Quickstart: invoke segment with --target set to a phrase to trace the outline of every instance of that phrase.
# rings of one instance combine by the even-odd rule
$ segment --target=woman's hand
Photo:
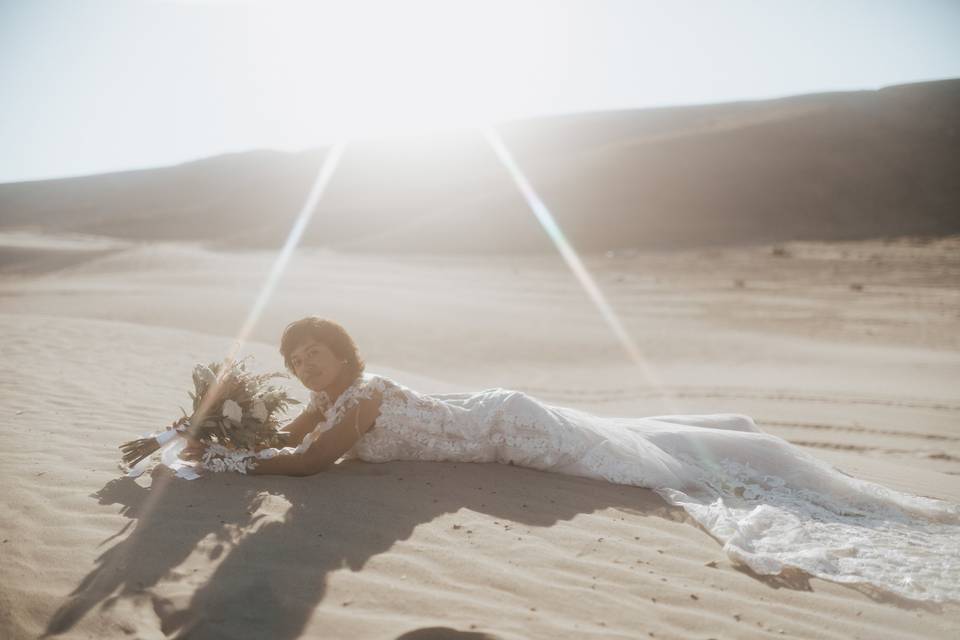
[[[186,447],[179,453],[178,457],[183,460],[190,461],[199,461],[202,457],[207,447],[207,444],[182,432],[179,436],[183,438],[187,441]],[[189,419],[185,416],[171,423],[166,430],[175,430]]]
[[[189,436],[182,436],[187,442],[186,447],[179,453],[178,457],[183,460],[190,461],[199,461],[202,457],[207,447],[207,443],[201,441]]]

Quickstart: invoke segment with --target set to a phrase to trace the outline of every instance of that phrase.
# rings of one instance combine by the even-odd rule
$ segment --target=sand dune
[[[960,631],[960,605],[921,605],[800,575],[761,578],[730,564],[717,542],[649,491],[499,465],[417,463],[347,464],[308,479],[225,475],[186,485],[163,473],[127,480],[118,469],[118,444],[177,417],[193,362],[219,358],[229,346],[272,263],[273,252],[229,253],[176,244],[130,244],[66,261],[54,257],[62,238],[29,246],[33,268],[0,267],[0,329],[4,338],[0,399],[4,519],[0,524],[0,637],[119,637],[426,638],[435,626],[499,638],[758,638],[953,637]],[[960,502],[959,292],[960,238],[931,241],[796,243],[729,249],[585,256],[587,264],[656,372],[655,381],[638,374],[560,260],[553,256],[472,257],[360,255],[305,249],[295,257],[247,347],[259,369],[281,368],[275,345],[284,323],[311,312],[335,317],[354,332],[371,369],[424,391],[456,391],[501,386],[522,389],[543,399],[608,415],[735,411],[754,415],[763,429],[786,438],[849,473],[911,492]]]
[[[499,126],[505,141],[575,247],[589,253],[614,249],[744,245],[794,240],[850,240],[911,235],[939,236],[960,233],[960,185],[960,80],[945,80],[867,91],[806,95],[766,101],[583,114],[509,122]],[[351,142],[302,242],[307,246],[356,251],[455,253],[550,252],[552,247],[478,130],[432,136]],[[272,248],[282,243],[318,171],[325,149],[294,153],[259,151],[221,156],[168,168],[59,180],[0,185],[0,229],[31,227],[50,233],[77,232],[142,241],[200,241],[210,246]]]

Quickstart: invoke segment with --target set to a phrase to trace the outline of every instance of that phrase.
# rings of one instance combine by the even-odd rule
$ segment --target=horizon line
[[[874,93],[893,88],[956,81],[960,81],[960,76],[918,80],[885,85],[873,88],[827,89],[803,93],[794,93],[763,97],[748,97],[717,102],[703,102],[699,101],[589,109],[574,111],[548,112],[510,117],[486,123],[451,125],[429,130],[364,135],[352,137],[348,142],[389,140],[395,138],[413,138],[475,130],[481,135],[484,127],[490,125],[499,126],[527,121],[619,113],[690,108],[770,102],[795,98],[860,93]],[[0,177],[0,187],[10,185],[86,178],[175,168],[199,162],[230,156],[257,153],[296,154],[322,150],[334,147],[338,142],[332,137],[329,141],[318,141],[302,146],[262,146],[226,148],[203,155],[166,163],[125,167],[85,173],[45,175],[7,181]]]

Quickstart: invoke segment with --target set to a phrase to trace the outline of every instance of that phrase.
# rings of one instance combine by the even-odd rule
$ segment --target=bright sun
[[[284,113],[283,121],[274,123],[291,145],[323,139],[418,132],[467,125],[477,125],[524,113],[544,97],[537,93],[547,80],[541,69],[564,67],[544,64],[547,56],[563,55],[567,25],[544,24],[531,3],[491,1],[480,5],[436,0],[405,0],[401,2],[351,1],[347,2],[259,2],[248,5],[249,70],[254,102],[263,114]]]

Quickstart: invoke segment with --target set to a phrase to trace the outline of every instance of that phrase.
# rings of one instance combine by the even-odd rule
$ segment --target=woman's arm
[[[301,454],[279,455],[269,459],[259,461],[249,473],[255,475],[276,474],[298,476],[312,475],[328,468],[357,442],[374,424],[380,410],[381,396],[378,392],[369,399],[362,399],[344,414],[339,422],[326,431]]]

